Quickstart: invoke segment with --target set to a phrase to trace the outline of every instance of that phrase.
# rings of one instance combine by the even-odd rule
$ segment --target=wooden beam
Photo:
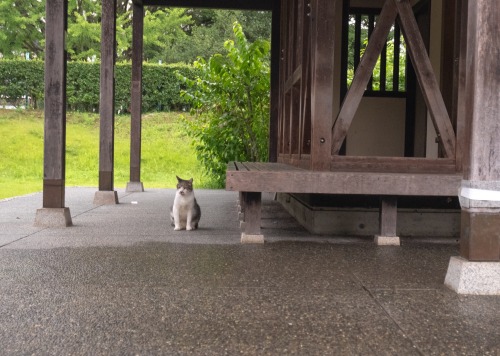
[[[311,0],[311,14],[310,19],[312,40],[311,45],[312,54],[311,59],[311,134],[311,170],[328,170],[331,153],[331,129],[333,117],[334,76],[334,57],[336,32],[335,29],[335,10],[340,0]]]
[[[379,56],[387,41],[387,37],[395,21],[397,14],[396,8],[392,0],[387,0],[383,7],[377,23],[369,40],[365,52],[357,69],[350,88],[347,93],[332,130],[332,155],[338,155],[353,119],[358,108]]]
[[[303,170],[283,164],[275,163],[270,163],[271,167],[262,164],[258,170],[231,170],[226,173],[226,189],[233,191],[261,192],[266,191],[272,192],[299,193],[334,194],[386,195],[429,196],[456,196],[462,180],[461,174],[396,173],[370,172],[351,172],[347,171],[337,172],[316,172],[308,170]]]
[[[417,157],[384,157],[362,156],[332,156],[332,160],[331,171],[351,171],[366,172],[421,173],[441,173],[450,174],[461,173],[456,171],[455,161],[452,159],[433,159]]]
[[[144,7],[133,3],[133,10],[132,53],[132,74],[131,97],[131,137],[130,160],[130,182],[141,182],[141,133],[142,129],[141,125],[142,117],[142,73],[143,49]]]
[[[101,58],[100,81],[100,137],[99,160],[99,191],[113,191],[114,185],[114,118],[114,96],[115,92],[114,87],[114,72],[116,48],[116,0],[102,0],[101,37]]]
[[[456,142],[455,135],[443,98],[440,91],[438,82],[435,75],[416,21],[409,0],[392,0],[396,6],[398,11],[401,28],[407,44],[408,52],[412,61],[417,77],[419,83],[437,133],[443,150],[446,157],[451,158],[455,156],[455,150]]]
[[[46,21],[45,78],[44,131],[44,169],[43,192],[43,208],[65,208],[65,167],[66,145],[66,64],[65,37],[67,25],[67,0],[46,0]]]

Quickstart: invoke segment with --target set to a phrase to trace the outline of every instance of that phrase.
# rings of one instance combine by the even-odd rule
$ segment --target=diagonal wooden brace
[[[397,17],[397,11],[393,0],[387,0],[383,7],[376,26],[369,40],[364,54],[357,68],[351,85],[342,105],[340,112],[333,126],[332,133],[332,154],[336,156],[339,152],[363,96],[364,92],[372,74],[378,58],[387,40],[388,35]]]

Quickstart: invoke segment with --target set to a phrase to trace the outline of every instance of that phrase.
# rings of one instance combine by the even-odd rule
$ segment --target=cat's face
[[[191,193],[193,190],[193,181],[192,177],[190,180],[185,180],[181,178],[177,177],[178,182],[177,185],[177,190],[179,194],[183,195]]]

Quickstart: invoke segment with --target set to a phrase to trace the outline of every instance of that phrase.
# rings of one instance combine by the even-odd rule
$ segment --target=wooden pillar
[[[131,96],[131,135],[130,158],[130,181],[127,185],[126,192],[140,192],[144,191],[143,184],[141,181],[141,147],[142,95],[142,73],[143,51],[144,6],[133,3],[133,20],[132,25],[133,29],[132,36],[132,73]]]
[[[400,245],[400,240],[396,233],[397,221],[397,196],[381,196],[379,215],[379,235],[375,235],[375,241],[377,245]]]
[[[311,170],[330,170],[332,139],[331,131],[333,122],[333,97],[340,94],[334,92],[334,76],[335,22],[335,10],[340,0],[311,0],[311,29],[312,41],[311,46],[312,54],[311,113]]]
[[[264,237],[261,233],[261,192],[242,192],[241,196],[241,200],[242,208],[244,216],[243,232],[241,236],[241,243],[264,243]]]
[[[279,105],[280,100],[279,97],[280,90],[279,86],[280,80],[279,76],[280,68],[280,34],[281,12],[281,0],[275,0],[273,3],[272,16],[271,51],[271,97],[270,114],[269,137],[269,162],[277,162],[278,156],[278,147]]]
[[[466,67],[466,142],[464,153],[464,177],[460,195],[462,210],[461,245],[461,256],[470,261],[500,261],[500,60],[500,34],[498,24],[500,20],[500,2],[496,0],[477,0],[468,2],[467,50]]]
[[[65,208],[65,171],[66,137],[66,64],[65,38],[67,27],[67,0],[46,0],[46,22],[45,75],[44,132],[44,167],[43,190],[43,208],[36,211],[35,226],[71,226],[71,217],[68,208]]]
[[[455,22],[454,69],[453,92],[452,115],[455,124],[457,140],[456,151],[456,168],[457,172],[463,172],[463,168],[464,144],[466,140],[465,125],[466,121],[465,117],[466,105],[466,67],[467,45],[467,12],[468,5],[467,0],[457,0],[455,9],[456,13],[455,16],[456,24]]]
[[[100,79],[100,136],[99,159],[99,190],[96,194],[94,200],[94,204],[114,204],[118,202],[117,195],[114,189],[114,101],[115,85],[114,75],[116,51],[116,0],[102,0],[101,33],[101,56]]]

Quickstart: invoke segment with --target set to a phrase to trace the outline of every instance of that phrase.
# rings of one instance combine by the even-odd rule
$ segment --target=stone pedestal
[[[375,235],[374,241],[376,245],[383,246],[400,246],[400,238],[397,236],[387,236]]]
[[[93,204],[96,205],[112,205],[117,204],[119,203],[118,199],[118,195],[116,191],[97,191],[95,194]]]
[[[72,226],[72,221],[69,208],[42,208],[37,210],[34,225],[36,227],[65,227]]]
[[[445,285],[459,294],[486,295],[500,295],[500,262],[472,262],[460,257],[451,257],[445,281]]]
[[[142,182],[128,182],[126,188],[126,192],[144,192],[144,187]]]

